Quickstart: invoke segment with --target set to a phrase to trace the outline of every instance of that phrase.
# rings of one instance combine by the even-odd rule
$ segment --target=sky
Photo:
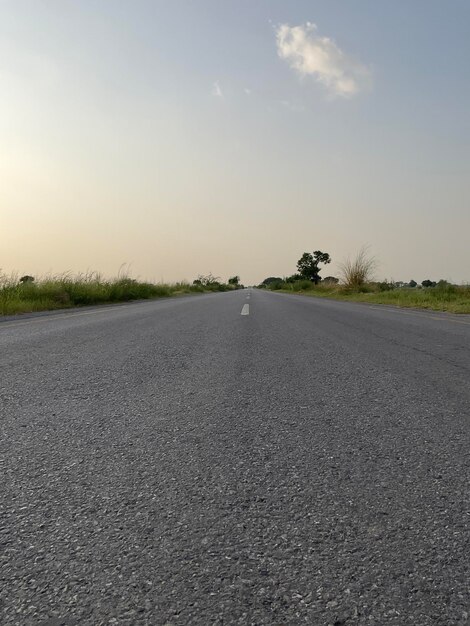
[[[409,0],[400,2],[321,0],[0,0],[0,267],[3,272],[34,275],[98,271],[112,277],[124,269],[134,277],[157,281],[189,280],[211,273],[224,279],[237,274],[245,284],[257,284],[266,277],[291,275],[302,252],[321,249],[333,258],[323,275],[337,275],[340,262],[366,245],[377,260],[376,279],[470,281],[470,3],[466,0]]]

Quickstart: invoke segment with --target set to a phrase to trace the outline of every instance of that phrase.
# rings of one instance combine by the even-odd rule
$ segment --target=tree
[[[319,265],[320,263],[327,264],[331,262],[331,259],[328,253],[324,253],[318,250],[312,253],[304,252],[302,256],[297,263],[297,268],[301,277],[310,280],[316,284],[317,284],[321,281],[319,274],[320,270]]]
[[[424,280],[421,283],[423,287],[434,287],[436,286],[436,282],[428,279]]]
[[[269,277],[265,279],[260,283],[267,286],[273,283],[282,282],[282,278],[278,277]]]
[[[409,287],[414,288],[417,286],[417,282],[416,281],[412,279],[409,283]]]
[[[230,277],[228,280],[228,284],[238,286],[240,282],[240,278],[237,274],[236,276]]]
[[[31,283],[35,281],[34,277],[29,275],[24,275],[26,276],[23,276],[19,279],[20,283],[26,284],[24,283]]]
[[[329,284],[338,284],[339,282],[339,278],[332,276],[328,276],[323,279],[322,278],[322,283]]]

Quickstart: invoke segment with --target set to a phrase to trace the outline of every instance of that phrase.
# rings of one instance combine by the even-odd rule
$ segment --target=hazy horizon
[[[404,4],[363,1],[347,5],[338,0],[306,1],[259,0],[255,3],[211,0],[103,1],[7,0],[0,5],[0,135],[3,149],[0,158],[0,270],[38,275],[94,270],[112,277],[124,263],[133,276],[156,281],[190,280],[210,272],[225,279],[237,273],[245,284],[257,284],[268,276],[291,275],[302,252],[321,249],[333,257],[322,276],[338,274],[338,263],[367,244],[378,261],[377,278],[400,280],[444,279],[470,283],[470,211],[469,36],[470,5],[463,0],[447,3],[419,0]]]

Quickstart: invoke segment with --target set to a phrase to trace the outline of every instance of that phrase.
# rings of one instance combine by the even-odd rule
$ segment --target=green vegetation
[[[231,285],[240,286],[240,277],[237,275],[234,276],[229,278],[228,280],[228,284]]]
[[[213,277],[199,277],[192,285],[184,282],[172,284],[157,284],[135,280],[126,276],[108,280],[95,273],[75,276],[65,275],[36,280],[31,276],[25,276],[18,280],[16,277],[7,277],[0,274],[0,315],[10,315],[20,313],[59,309],[81,306],[125,302],[136,300],[175,296],[185,294],[224,291],[240,288],[240,285],[226,284]]]
[[[319,275],[320,270],[319,265],[320,263],[329,264],[331,261],[329,254],[318,250],[313,252],[313,254],[306,252],[303,253],[302,257],[298,260],[297,265],[298,274],[299,278],[309,280],[315,284],[319,283],[321,279]],[[298,277],[292,276],[293,280]]]
[[[300,280],[293,283],[284,282],[281,284],[277,283],[268,287],[269,289],[288,293],[293,293],[317,297],[325,297],[340,300],[392,305],[402,307],[420,308],[457,313],[470,313],[470,285],[460,286],[450,284],[445,281],[439,281],[435,287],[414,287],[396,286],[389,283],[382,283],[374,282],[363,284],[359,289],[353,289],[341,284],[336,285],[323,281],[316,286],[309,281]]]
[[[339,265],[341,280],[333,276],[329,276],[321,280],[318,274],[318,262],[330,263],[330,255],[318,251],[313,254],[304,253],[296,265],[300,273],[285,278],[275,277],[266,278],[258,287],[271,290],[317,297],[322,297],[375,304],[383,304],[401,307],[418,308],[457,313],[470,313],[470,285],[454,285],[444,280],[437,282],[426,278],[420,285],[413,279],[407,283],[388,281],[377,282],[373,280],[373,273],[377,264],[375,258],[369,255],[367,247],[363,247],[353,259],[349,258]]]
[[[220,277],[213,276],[211,273],[205,276],[203,275],[199,275],[198,278],[193,281],[193,287],[201,287],[205,291],[227,291],[237,289],[242,289],[245,287],[240,284],[240,277],[236,276],[229,278],[227,283],[222,283]]]
[[[260,288],[281,289],[283,285],[288,279],[283,279],[280,277],[269,277],[265,279],[264,279],[262,283],[259,285],[259,289]]]

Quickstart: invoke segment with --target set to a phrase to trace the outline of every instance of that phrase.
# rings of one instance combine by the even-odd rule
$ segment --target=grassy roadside
[[[138,281],[126,277],[107,280],[95,275],[74,277],[66,276],[44,279],[39,281],[20,283],[15,279],[3,279],[0,283],[0,315],[10,315],[40,311],[52,310],[91,305],[125,302],[144,299],[153,299],[188,294],[206,293],[216,291],[227,291],[234,287],[221,283],[208,286],[192,285],[183,282],[174,284],[156,284]]]
[[[283,293],[298,294],[309,296],[330,298],[338,300],[390,305],[399,307],[418,308],[464,314],[470,314],[470,286],[459,286],[447,284],[429,288],[398,288],[381,292],[376,284],[365,285],[359,290],[352,290],[339,285],[305,285],[305,281],[298,281],[303,284],[294,283],[275,290]]]

